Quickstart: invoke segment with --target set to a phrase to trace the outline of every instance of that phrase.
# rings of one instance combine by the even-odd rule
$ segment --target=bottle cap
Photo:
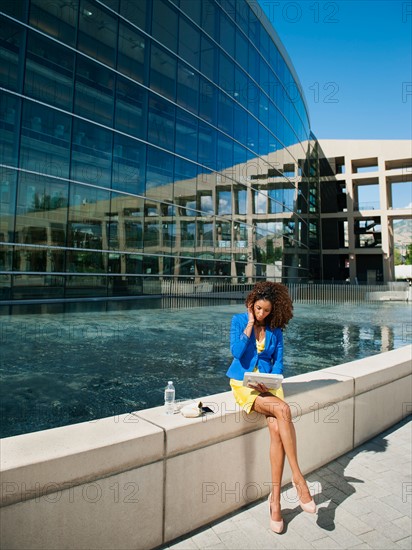
[[[173,382],[172,381],[168,381],[168,384],[173,384]]]

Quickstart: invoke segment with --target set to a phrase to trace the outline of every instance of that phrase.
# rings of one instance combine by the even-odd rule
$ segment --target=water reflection
[[[232,315],[243,310],[243,305],[234,303],[209,307],[176,309],[142,309],[138,310],[77,312],[61,314],[24,315],[1,318],[0,333],[2,348],[1,364],[1,437],[105,417],[162,404],[164,384],[169,378],[174,380],[179,398],[192,398],[229,390],[225,372],[230,361],[229,328]],[[388,304],[339,305],[296,304],[294,318],[285,332],[285,376],[290,376],[332,366],[406,345],[412,341],[409,305],[392,303]]]

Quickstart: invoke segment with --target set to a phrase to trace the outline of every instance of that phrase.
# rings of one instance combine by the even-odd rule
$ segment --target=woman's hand
[[[249,383],[248,386],[249,387],[261,393],[266,393],[270,391],[269,389],[265,384],[261,383],[257,383],[253,384]]]
[[[255,320],[254,314],[253,312],[253,308],[254,307],[250,306],[247,308],[248,318],[248,324],[250,323],[254,324]]]

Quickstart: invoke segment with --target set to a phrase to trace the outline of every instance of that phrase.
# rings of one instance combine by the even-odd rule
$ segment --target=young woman
[[[272,491],[269,496],[270,528],[277,533],[281,533],[284,527],[280,505],[280,495],[285,453],[292,471],[292,482],[297,491],[300,505],[305,512],[316,513],[316,507],[298,464],[297,453],[296,435],[289,405],[285,402],[282,388],[274,390],[269,389],[263,384],[257,384],[251,388],[243,386],[243,378],[246,371],[257,371],[263,373],[283,374],[283,337],[282,330],[293,316],[293,306],[286,287],[282,284],[264,281],[256,284],[246,298],[247,313],[239,314],[233,317],[231,326],[230,343],[233,360],[226,374],[230,379],[230,384],[236,400],[247,414],[254,411],[265,415],[270,434],[270,456],[272,483]]]

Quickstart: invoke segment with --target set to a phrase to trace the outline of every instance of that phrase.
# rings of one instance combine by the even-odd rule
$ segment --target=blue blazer
[[[234,358],[226,374],[229,377],[241,381],[246,371],[252,371],[257,367],[260,372],[264,373],[283,374],[283,334],[280,328],[271,329],[266,326],[265,345],[264,350],[258,354],[256,346],[256,339],[253,330],[250,338],[243,334],[248,321],[248,313],[243,313],[234,316],[231,323],[230,340],[230,346],[231,352]]]

